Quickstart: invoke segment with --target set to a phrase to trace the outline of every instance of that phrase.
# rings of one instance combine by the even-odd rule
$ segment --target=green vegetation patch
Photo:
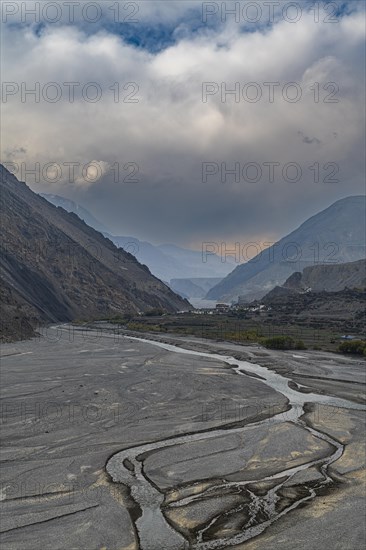
[[[303,350],[307,348],[302,340],[295,340],[289,336],[273,336],[275,337],[265,338],[260,340],[260,343],[265,347],[269,349],[288,350]]]
[[[350,340],[352,341],[347,341],[343,342],[339,345],[338,350],[343,353],[349,354],[353,354],[366,356],[366,341],[360,340]]]

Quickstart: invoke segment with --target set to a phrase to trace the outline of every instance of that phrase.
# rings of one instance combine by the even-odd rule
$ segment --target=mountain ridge
[[[138,262],[134,256],[116,247],[111,241],[81,220],[77,215],[55,206],[35,193],[26,185],[0,165],[1,202],[2,208],[1,226],[3,239],[0,272],[2,281],[1,300],[5,312],[2,333],[9,338],[19,324],[25,323],[27,327],[39,323],[71,321],[82,318],[90,319],[129,313],[137,314],[155,308],[170,312],[191,308],[190,304],[150,273],[149,269]]]
[[[289,276],[296,271],[301,271],[305,266],[333,262],[344,263],[361,259],[365,257],[365,218],[366,198],[363,194],[342,198],[306,220],[302,224],[261,253],[247,263],[239,265],[217,285],[208,292],[207,299],[236,300],[240,296],[247,296],[249,301],[253,299],[259,299],[276,286],[282,285]],[[294,251],[297,256],[291,256]]]
[[[51,203],[77,215],[92,227],[101,232],[114,243],[117,247],[122,248],[136,257],[140,263],[147,265],[152,273],[160,279],[169,283],[172,279],[179,278],[215,277],[221,279],[226,276],[235,265],[234,261],[230,262],[230,257],[226,262],[222,262],[220,257],[214,254],[209,254],[205,263],[202,259],[202,252],[184,248],[173,244],[154,245],[147,241],[130,236],[113,235],[110,229],[106,228],[98,219],[85,208],[76,202],[58,195],[42,193],[40,195]]]

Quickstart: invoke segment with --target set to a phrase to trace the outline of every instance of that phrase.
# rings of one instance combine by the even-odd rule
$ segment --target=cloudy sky
[[[201,2],[169,1],[118,2],[114,1],[80,2],[41,2],[39,12],[34,11],[36,2],[2,2],[2,94],[3,126],[1,159],[37,192],[55,193],[81,203],[116,234],[131,235],[156,243],[171,242],[200,249],[202,242],[271,242],[299,225],[303,220],[342,197],[364,193],[364,76],[365,3],[361,1],[320,2],[316,10],[312,1]]]

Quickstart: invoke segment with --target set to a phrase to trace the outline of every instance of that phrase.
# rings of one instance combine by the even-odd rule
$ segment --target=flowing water
[[[235,372],[246,377],[246,373],[258,374],[268,386],[284,395],[289,401],[290,409],[265,420],[241,427],[211,429],[207,431],[174,437],[124,450],[116,454],[108,461],[106,468],[113,481],[124,484],[130,488],[131,497],[140,508],[141,514],[135,523],[141,550],[180,550],[193,549],[197,550],[222,549],[244,542],[262,533],[267,527],[304,502],[313,499],[316,495],[316,490],[333,482],[328,473],[329,465],[341,458],[344,448],[338,441],[306,425],[300,418],[304,414],[304,402],[336,406],[341,408],[365,410],[362,406],[343,399],[312,393],[303,394],[289,387],[290,379],[259,365],[218,354],[195,351],[159,342],[128,336],[127,338],[153,345],[171,352],[215,359],[231,365]],[[197,532],[195,542],[189,541],[169,524],[163,513],[164,495],[148,478],[144,471],[143,462],[139,457],[144,453],[174,446],[179,444],[206,440],[232,434],[243,433],[250,427],[272,425],[283,422],[291,422],[306,430],[314,436],[330,444],[334,450],[332,454],[254,481],[224,482],[204,489],[198,494],[183,498],[169,505],[172,508],[179,508],[210,495],[215,496],[227,490],[246,490],[246,495],[250,498],[248,519],[243,528],[236,535],[208,540],[206,534],[222,517],[240,513],[244,505],[237,506],[231,510],[218,514],[203,528]],[[280,512],[275,504],[279,501],[278,491],[296,474],[315,466],[319,467],[322,478],[315,487],[307,487],[307,494],[286,507]],[[258,496],[246,486],[252,486],[258,482],[273,482],[270,489],[262,496]]]

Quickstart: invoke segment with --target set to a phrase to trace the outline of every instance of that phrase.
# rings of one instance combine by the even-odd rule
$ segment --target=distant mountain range
[[[69,199],[53,194],[40,193],[39,195],[47,200],[56,206],[64,208],[68,212],[73,212],[88,225],[98,231],[104,234],[109,232],[107,228],[98,220],[87,210],[75,202]]]
[[[57,195],[41,193],[40,195],[56,206],[60,206],[69,212],[75,213],[89,225],[109,238],[117,246],[134,255],[140,263],[147,265],[152,273],[160,279],[168,283],[174,278],[195,278],[199,277],[223,279],[235,266],[234,258],[228,257],[223,261],[217,254],[208,254],[203,262],[202,252],[183,248],[172,244],[163,244],[157,246],[130,236],[115,236],[98,220],[86,209],[73,201]]]
[[[76,215],[55,206],[35,193],[0,164],[2,252],[0,260],[2,320],[1,330],[2,336],[9,339],[32,333],[32,327],[38,322],[68,321],[143,312],[156,308],[169,312],[190,309],[190,304],[175,293],[151,273],[147,267],[140,264],[134,256],[115,246],[111,241],[89,226]]]
[[[179,278],[171,280],[170,285],[173,291],[184,297],[188,299],[195,298],[204,298],[209,290],[214,286],[219,283],[221,279],[215,278]]]
[[[366,229],[365,225],[366,196],[351,196],[337,201],[326,209],[305,221],[300,227],[246,263],[238,266],[226,277],[209,291],[206,297],[208,299],[226,301],[237,301],[240,295],[242,300],[250,301],[261,298],[276,286],[282,285],[293,272],[301,272],[305,267],[322,264],[331,265],[355,261],[366,258]]]

